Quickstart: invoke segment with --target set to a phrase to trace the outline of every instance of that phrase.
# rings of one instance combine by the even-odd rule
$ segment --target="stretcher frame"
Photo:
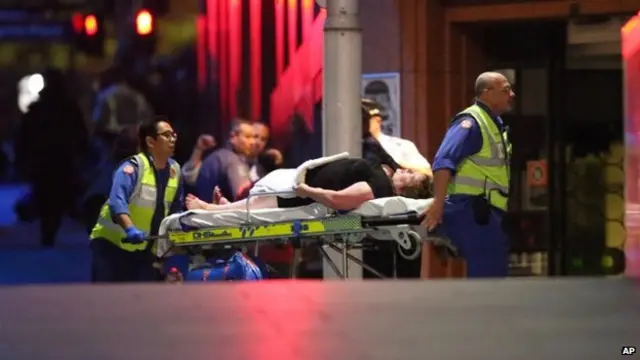
[[[381,279],[388,278],[377,270],[351,254],[352,250],[361,249],[365,244],[365,238],[370,237],[378,241],[394,241],[401,256],[409,261],[420,257],[424,242],[430,242],[445,249],[453,256],[457,256],[457,251],[448,240],[440,236],[427,234],[426,230],[420,225],[421,219],[416,212],[386,216],[366,216],[355,214],[340,215],[336,211],[324,217],[312,219],[279,221],[270,223],[252,223],[251,218],[251,198],[263,196],[296,196],[291,190],[248,194],[246,209],[246,222],[240,225],[213,227],[187,231],[169,230],[163,236],[159,236],[154,240],[170,242],[159,259],[163,259],[175,249],[182,249],[195,253],[194,248],[211,249],[218,247],[226,249],[254,244],[254,254],[257,258],[261,243],[272,243],[291,244],[294,250],[288,277],[296,278],[301,248],[307,244],[318,244],[321,255],[338,278],[349,279],[349,260]],[[326,247],[333,249],[341,255],[342,271],[328,253]],[[182,216],[189,216],[193,214],[188,212]],[[382,233],[385,238],[379,238]]]

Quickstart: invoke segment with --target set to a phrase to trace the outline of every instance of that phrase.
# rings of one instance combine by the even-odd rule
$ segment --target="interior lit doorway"
[[[501,70],[512,81],[517,97],[514,110],[503,117],[508,126],[514,149],[511,166],[510,234],[512,243],[511,276],[594,275],[621,272],[624,268],[621,243],[624,238],[623,163],[622,132],[622,76],[619,54],[584,56],[567,44],[569,26],[567,20],[523,23],[495,23],[476,26],[470,31],[483,46],[487,70]],[[603,264],[603,257],[611,260]]]

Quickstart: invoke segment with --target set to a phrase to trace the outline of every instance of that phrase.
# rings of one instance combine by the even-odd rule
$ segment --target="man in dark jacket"
[[[41,220],[41,245],[49,247],[53,246],[64,214],[70,212],[78,195],[79,168],[89,147],[88,132],[79,105],[68,91],[63,73],[54,69],[49,69],[43,74],[45,85],[39,96],[39,100],[31,105],[27,113],[23,116],[16,141],[16,162],[21,175],[31,186],[38,216]]]
[[[234,201],[244,198],[252,185],[249,174],[249,160],[253,154],[253,144],[255,140],[253,124],[246,119],[238,118],[231,122],[229,138],[227,146],[217,149],[204,158],[200,167],[195,185],[195,193],[201,199],[210,203],[214,201],[214,189],[218,188],[224,197]]]

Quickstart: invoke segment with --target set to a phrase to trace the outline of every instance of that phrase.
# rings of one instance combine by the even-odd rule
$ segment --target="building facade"
[[[640,10],[640,0],[533,0],[516,2],[507,0],[360,0],[360,19],[363,32],[363,73],[398,73],[400,81],[401,136],[414,142],[427,159],[432,160],[452,116],[473,101],[473,81],[479,73],[497,65],[495,50],[498,46],[479,35],[478,26],[503,23],[551,22],[563,29],[570,19],[633,14]],[[302,159],[320,155],[321,143],[318,134],[321,130],[322,64],[324,12],[311,0],[203,0],[198,23],[199,85],[206,101],[215,115],[205,121],[215,120],[213,132],[222,135],[226,129],[225,122],[236,115],[269,122],[273,129],[275,146],[282,149],[291,148],[290,154],[295,157],[303,153]],[[533,147],[539,147],[529,159],[549,161],[549,204],[536,211],[521,210],[521,218],[545,230],[535,234],[552,257],[555,248],[570,247],[564,218],[574,217],[567,209],[566,176],[567,159],[559,155],[566,148],[553,125],[566,116],[556,110],[518,119],[526,141],[536,131],[544,133]],[[542,68],[528,74],[551,79],[540,107],[558,109],[564,106],[557,99],[564,91],[557,79],[563,77]],[[564,31],[542,30],[543,26],[531,31],[546,31],[557,52],[566,42]],[[523,38],[502,47],[500,54],[517,59],[522,54],[511,54],[510,45],[530,41]],[[548,263],[573,262],[562,254]],[[536,38],[538,48],[544,48],[547,37]],[[556,66],[565,67],[564,59],[558,59]],[[575,244],[583,244],[581,236],[576,236]],[[539,107],[536,98],[528,107]],[[550,274],[568,272],[551,269]],[[291,144],[300,138],[298,147]],[[304,127],[301,135],[295,132]],[[525,148],[520,141],[518,149]]]
[[[568,18],[578,10],[582,15],[635,13],[640,7],[639,0],[531,0],[527,2],[456,0],[425,1],[421,0],[360,0],[360,16],[363,32],[363,73],[396,72],[400,74],[402,127],[403,136],[413,141],[428,158],[432,158],[443,135],[449,118],[472,100],[472,84],[476,75],[486,69],[483,48],[465,26],[484,22],[517,21]],[[204,0],[198,22],[200,83],[202,88],[215,84],[216,89],[210,89],[219,99],[222,119],[238,115],[267,120],[276,128],[286,134],[285,125],[293,113],[299,114],[311,125],[314,109],[321,97],[323,11],[317,8],[314,0],[232,0],[226,1]]]

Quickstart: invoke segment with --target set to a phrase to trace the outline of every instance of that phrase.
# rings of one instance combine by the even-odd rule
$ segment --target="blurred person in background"
[[[211,203],[214,201],[214,190],[217,186],[224,197],[230,200],[235,201],[246,197],[252,185],[249,168],[250,160],[254,152],[255,137],[253,124],[248,120],[241,118],[236,118],[231,122],[229,138],[227,145],[214,151],[204,158],[198,173],[195,189],[195,194],[204,201]]]
[[[376,140],[384,150],[401,168],[421,173],[432,178],[432,173],[430,164],[418,150],[414,143],[408,140],[393,136],[387,135],[383,132],[383,120],[381,115],[384,111],[381,105],[371,100],[366,99],[362,99],[362,106],[369,114],[368,134],[372,138]]]
[[[122,129],[115,141],[105,164],[92,174],[91,181],[86,192],[81,205],[82,213],[82,219],[88,232],[90,233],[99,215],[102,206],[108,198],[112,184],[112,179],[114,172],[120,163],[133,156],[139,152],[138,129],[139,125],[129,125]]]
[[[127,81],[122,70],[116,67],[109,68],[101,75],[97,85],[98,89],[95,106],[93,110],[91,126],[93,135],[94,156],[101,159],[94,163],[102,164],[113,145],[115,140],[124,127],[149,123],[153,120],[154,112],[143,94],[131,87]]]
[[[70,214],[79,195],[81,165],[89,149],[89,136],[79,104],[69,92],[64,75],[60,70],[48,69],[43,73],[44,87],[39,95],[39,100],[31,105],[27,113],[23,115],[18,131],[15,147],[16,164],[21,177],[27,181],[31,187],[38,217],[40,218],[41,245],[48,247],[54,246],[56,235],[61,225],[64,214]]]
[[[400,169],[401,167],[386,151],[377,139],[373,136],[371,123],[376,120],[374,118],[379,116],[380,112],[378,104],[366,99],[363,99],[361,105],[362,137],[362,157],[370,162],[388,166],[394,171]]]
[[[157,273],[153,266],[155,255],[147,237],[157,235],[162,219],[170,214],[183,211],[183,192],[180,167],[172,158],[174,152],[177,136],[170,124],[163,119],[139,126],[138,139],[142,152],[124,161],[114,173],[109,199],[102,206],[99,217],[90,235],[93,258],[92,265],[92,277],[94,282],[138,282],[155,281]]]
[[[410,141],[385,135],[382,131],[381,106],[377,103],[368,99],[362,99],[362,122],[363,140],[362,157],[372,162],[387,166],[394,170],[405,169],[431,177],[430,164],[419,153],[414,145]],[[408,260],[396,255],[394,261],[394,254],[397,250],[395,244],[380,243],[375,249],[365,249],[363,253],[363,260],[373,268],[388,276],[393,276],[395,269],[397,277],[419,277],[420,269],[420,259]],[[363,275],[367,278],[376,278],[376,276],[365,270]]]
[[[274,148],[268,148],[270,137],[270,130],[267,124],[257,122],[259,123],[254,123],[255,140],[254,143],[254,153],[252,161],[252,165],[250,171],[250,177],[253,183],[272,171],[282,167],[283,165],[283,156],[281,152]]]
[[[386,134],[392,134],[396,132],[400,132],[400,129],[396,129],[397,125],[401,123],[397,113],[394,108],[394,101],[392,93],[387,83],[379,80],[375,80],[366,85],[364,91],[364,97],[380,105],[380,115],[382,126],[381,125],[382,131]]]
[[[386,151],[370,130],[377,130],[377,127],[372,126],[372,122],[377,122],[376,118],[380,116],[380,105],[368,99],[362,99],[361,106],[362,136],[362,157],[370,162],[387,166],[395,171],[402,168]],[[363,261],[368,265],[387,276],[392,277],[394,272],[393,253],[396,248],[395,244],[391,244],[381,243],[373,249],[363,248]],[[376,276],[365,269],[362,274],[366,278],[376,278]]]
[[[204,134],[199,136],[193,149],[189,159],[182,167],[182,173],[184,180],[186,186],[195,187],[203,159],[209,155],[216,147],[217,143],[214,137],[208,134]],[[189,193],[195,191],[195,189],[190,189]]]

